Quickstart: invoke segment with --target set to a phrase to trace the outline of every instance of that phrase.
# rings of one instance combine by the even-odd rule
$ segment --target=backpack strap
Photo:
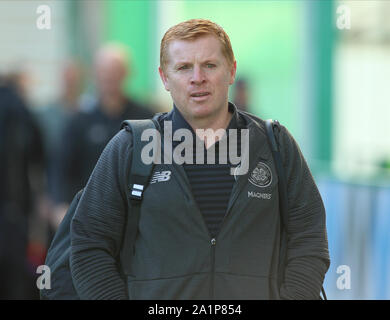
[[[153,172],[154,163],[147,164],[142,161],[141,154],[143,147],[149,143],[148,141],[141,141],[141,137],[144,130],[151,129],[157,129],[154,120],[149,119],[145,120],[129,120],[123,121],[121,128],[132,131],[133,143],[131,166],[128,177],[130,192],[130,200],[131,206],[128,211],[126,225],[120,254],[120,258],[122,270],[125,276],[131,274],[131,260],[134,250],[134,246],[138,231],[138,227],[142,198],[143,200],[143,194],[149,183],[151,173]]]
[[[131,193],[130,198],[134,205],[139,204],[142,200],[143,193],[146,188],[148,184],[150,175],[153,168],[153,164],[145,164],[142,160],[141,156],[142,150],[145,145],[149,143],[148,141],[141,141],[141,137],[143,132],[148,129],[153,129],[157,130],[154,121],[150,119],[145,120],[126,120],[122,122],[121,129],[126,127],[132,131],[133,141],[133,146],[131,168],[129,174],[129,185],[131,189]]]
[[[270,144],[272,153],[274,159],[279,181],[279,191],[280,207],[282,226],[287,233],[288,219],[288,202],[287,183],[283,166],[282,161],[281,155],[279,149],[279,145],[274,132],[275,128],[279,133],[280,129],[280,123],[276,120],[266,120],[266,128],[268,140]]]
[[[275,128],[280,129],[279,122],[276,120],[274,121],[270,119],[265,121],[265,125],[268,141],[270,145],[279,181],[278,185],[279,201],[281,223],[280,254],[279,258],[278,275],[278,284],[280,288],[284,279],[284,269],[286,264],[287,254],[287,244],[288,240],[287,237],[288,215],[288,200],[287,185],[285,177],[283,168],[281,155],[279,151],[279,147],[274,132]]]
[[[284,269],[286,265],[287,255],[288,229],[288,203],[287,182],[284,169],[278,141],[277,140],[277,135],[275,135],[275,129],[279,134],[280,130],[280,123],[276,120],[269,119],[265,121],[265,125],[268,141],[270,145],[275,164],[276,169],[279,181],[278,185],[279,201],[280,210],[281,218],[281,246],[278,270],[278,283],[280,288],[282,283],[284,279]],[[322,285],[321,290],[324,300],[328,300],[327,299],[324,289]]]

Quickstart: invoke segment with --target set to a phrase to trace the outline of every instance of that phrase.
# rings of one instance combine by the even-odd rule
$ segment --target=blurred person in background
[[[38,126],[27,106],[24,96],[26,90],[25,85],[26,76],[21,73],[15,73],[7,77],[3,77],[0,81],[0,176],[1,183],[0,188],[0,299],[34,299],[39,298],[35,283],[35,266],[30,265],[27,255],[29,240],[29,230],[31,219],[43,190],[44,150],[41,134]]]
[[[248,112],[249,110],[249,91],[248,84],[247,80],[243,78],[238,78],[240,79],[237,79],[233,88],[234,89],[233,96],[233,103],[241,110]]]
[[[129,74],[130,68],[128,55],[124,47],[114,44],[103,46],[96,54],[94,63],[97,91],[97,97],[96,106],[86,111],[82,111],[71,118],[66,127],[64,132],[60,154],[60,162],[59,173],[61,177],[58,185],[61,189],[59,200],[60,205],[57,216],[58,224],[66,212],[67,207],[77,191],[85,185],[101,153],[108,142],[118,131],[123,120],[130,119],[143,119],[150,118],[154,115],[150,107],[140,104],[126,95],[123,88],[124,81]]]
[[[36,110],[35,114],[41,129],[45,146],[47,168],[46,166],[47,186],[47,193],[48,197],[44,207],[40,210],[44,219],[49,222],[48,243],[50,243],[61,218],[62,208],[55,205],[59,202],[60,197],[59,188],[62,182],[59,176],[59,164],[60,148],[63,143],[62,138],[63,132],[66,125],[70,118],[78,112],[80,107],[80,98],[83,88],[84,73],[81,66],[78,62],[70,60],[66,62],[61,74],[61,91],[60,96],[55,102]]]

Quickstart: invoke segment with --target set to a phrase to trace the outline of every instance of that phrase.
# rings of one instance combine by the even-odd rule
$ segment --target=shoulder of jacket
[[[266,136],[267,136],[266,129],[266,120],[247,112],[242,111],[238,111],[240,116],[246,121],[246,128],[253,129],[257,130]],[[274,132],[275,138],[278,144],[281,152],[285,148],[286,144],[290,144],[293,142],[293,138],[291,134],[288,130],[283,124],[278,121],[278,125]]]
[[[133,147],[133,134],[131,126],[131,124],[125,122],[128,122],[123,120],[120,131],[115,135],[118,136],[119,141],[116,143],[124,144],[128,145],[130,149],[131,148]],[[161,132],[160,123],[159,125],[160,119],[163,115],[164,117],[165,113],[158,113],[154,115],[155,116],[151,119],[154,123],[154,126],[150,127],[149,123],[144,129],[155,129]],[[148,119],[142,119],[145,120],[150,120]]]
[[[258,130],[264,134],[266,134],[265,125],[265,120],[261,118],[250,113],[244,111],[238,110],[239,118],[245,123],[243,126],[248,129],[253,130]]]
[[[125,127],[125,128],[119,130],[111,139],[108,143],[106,147],[107,148],[109,148],[113,152],[119,154],[123,154],[127,156],[131,151],[133,148],[133,137],[132,133],[129,129]]]

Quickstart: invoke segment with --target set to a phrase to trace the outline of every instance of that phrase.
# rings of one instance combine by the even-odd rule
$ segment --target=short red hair
[[[170,28],[165,34],[162,39],[160,47],[160,66],[164,71],[168,60],[167,52],[169,43],[175,40],[194,40],[200,37],[210,35],[215,36],[220,42],[222,46],[222,53],[228,61],[229,67],[233,65],[235,59],[230,40],[223,28],[210,20],[202,19],[192,19],[180,23]]]

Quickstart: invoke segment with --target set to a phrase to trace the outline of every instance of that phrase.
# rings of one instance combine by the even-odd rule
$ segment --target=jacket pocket
[[[144,280],[138,280],[132,276],[128,276],[128,292],[130,300],[196,300],[209,299],[210,275],[209,273],[200,273],[168,278],[164,278]]]
[[[276,278],[264,276],[251,276],[234,274],[224,273],[216,273],[215,278],[215,299],[220,300],[275,300],[279,299],[279,294],[277,288],[277,283]]]

